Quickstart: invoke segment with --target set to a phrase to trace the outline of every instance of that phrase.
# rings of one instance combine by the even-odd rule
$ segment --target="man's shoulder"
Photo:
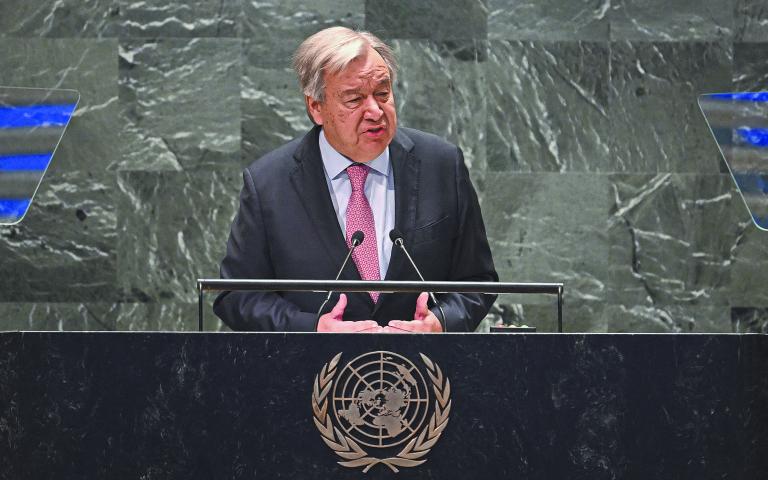
[[[442,158],[449,156],[455,156],[458,150],[456,145],[434,134],[411,128],[402,127],[398,129],[398,133],[396,139],[407,149],[412,151],[415,155]]]
[[[304,140],[305,136],[301,136],[296,138],[265,154],[248,165],[247,170],[255,177],[260,177],[265,175],[287,173],[295,168],[297,163],[292,159]]]
[[[431,133],[425,132],[412,128],[400,127],[395,138],[407,149],[411,149],[422,152],[426,152],[445,153],[449,152],[456,153],[456,145],[443,138]]]

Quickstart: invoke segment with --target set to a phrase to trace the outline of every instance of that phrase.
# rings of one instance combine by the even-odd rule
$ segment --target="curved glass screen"
[[[30,207],[32,201],[79,100],[78,92],[71,90],[64,90],[0,87],[0,224],[13,224],[21,221]]]
[[[768,92],[743,92],[733,93],[706,94],[699,97],[699,104],[723,157],[756,226],[764,230],[768,230]]]

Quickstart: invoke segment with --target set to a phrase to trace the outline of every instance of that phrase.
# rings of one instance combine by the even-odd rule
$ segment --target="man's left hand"
[[[442,332],[442,328],[439,320],[427,307],[429,296],[427,292],[422,292],[417,299],[416,308],[414,315],[414,319],[410,321],[394,320],[390,321],[384,331],[390,333],[425,333]]]

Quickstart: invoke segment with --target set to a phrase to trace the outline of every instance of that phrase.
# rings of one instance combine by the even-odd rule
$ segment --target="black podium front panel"
[[[131,333],[0,333],[0,479],[211,479],[294,478],[575,479],[768,478],[768,337],[757,335],[396,335]]]

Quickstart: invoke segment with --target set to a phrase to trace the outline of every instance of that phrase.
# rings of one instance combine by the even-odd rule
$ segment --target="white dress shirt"
[[[380,155],[371,161],[363,163],[369,167],[369,173],[366,179],[364,191],[372,210],[375,226],[380,275],[381,279],[385,278],[391,256],[392,244],[388,233],[394,228],[395,214],[395,199],[394,182],[389,155],[389,147]],[[351,184],[346,173],[346,168],[354,163],[334,149],[328,142],[322,129],[319,136],[319,145],[325,174],[333,205],[343,236],[346,237],[346,211],[351,193]],[[367,237],[364,242],[371,241]]]

